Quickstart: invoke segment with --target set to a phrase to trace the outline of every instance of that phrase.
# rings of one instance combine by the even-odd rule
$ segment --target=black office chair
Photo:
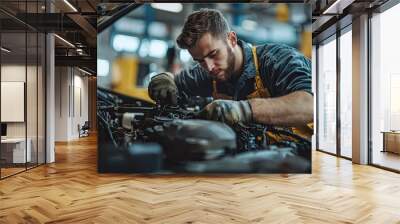
[[[80,127],[79,123],[78,126],[79,138],[83,137],[87,137],[89,135],[89,131],[90,127],[89,121],[85,121],[84,125],[83,125]]]

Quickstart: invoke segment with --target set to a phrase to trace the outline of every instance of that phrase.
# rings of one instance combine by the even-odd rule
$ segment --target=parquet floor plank
[[[109,174],[98,174],[96,166],[97,157],[96,136],[91,136],[82,140],[56,144],[56,163],[42,166],[0,181],[0,223],[162,223],[375,223],[400,223],[400,175],[372,167],[353,164],[349,161],[318,152],[313,152],[313,172],[310,176],[305,174],[297,175],[205,175],[201,176],[185,175],[165,176],[159,175]]]

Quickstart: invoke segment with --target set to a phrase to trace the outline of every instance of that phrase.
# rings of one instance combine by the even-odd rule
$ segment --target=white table
[[[12,163],[20,163],[31,162],[31,145],[32,143],[30,138],[27,138],[26,142],[28,143],[25,152],[25,138],[4,138],[6,139],[1,139],[2,154],[7,151],[12,151]],[[3,155],[2,156],[4,159]]]

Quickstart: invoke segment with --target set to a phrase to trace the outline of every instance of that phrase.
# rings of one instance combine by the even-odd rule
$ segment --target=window
[[[400,64],[398,60],[398,52],[400,52],[400,45],[397,43],[400,38],[400,33],[397,27],[400,20],[400,4],[399,4],[379,14],[375,14],[371,19],[371,27],[372,31],[371,42],[371,101],[371,116],[372,164],[379,165],[393,169],[400,170],[400,158],[399,154],[393,153],[385,147],[384,142],[387,143],[384,138],[384,133],[393,134],[397,136],[397,143],[400,137],[400,133],[396,134],[391,132],[400,130],[400,108],[398,97],[400,93]],[[400,145],[395,145],[395,148],[400,148]]]
[[[318,117],[318,127],[319,131],[318,136],[318,149],[324,151],[332,153],[336,153],[336,44],[335,35],[319,46],[318,51],[318,112],[319,110]]]
[[[351,29],[340,36],[340,42],[340,123],[340,154],[345,157],[352,158],[352,34]]]

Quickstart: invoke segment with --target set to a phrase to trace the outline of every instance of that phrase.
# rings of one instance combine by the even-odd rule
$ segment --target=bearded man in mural
[[[179,98],[191,96],[213,97],[214,101],[207,105],[201,113],[203,118],[220,121],[232,125],[240,122],[246,124],[251,122],[284,127],[292,127],[304,136],[311,140],[313,115],[313,103],[311,69],[311,61],[295,49],[281,44],[266,44],[255,46],[237,38],[237,34],[231,30],[226,20],[220,11],[212,9],[201,9],[190,14],[186,20],[181,33],[177,39],[177,43],[180,48],[188,50],[194,61],[198,62],[195,66],[176,75],[167,72],[161,73],[153,77],[149,85],[149,94],[152,99],[163,104],[177,105]]]

